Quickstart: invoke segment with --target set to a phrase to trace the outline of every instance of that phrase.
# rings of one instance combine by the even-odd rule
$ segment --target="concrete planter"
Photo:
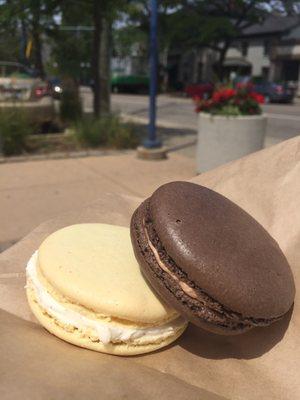
[[[197,158],[197,172],[204,172],[223,164],[242,157],[248,154],[259,150],[263,148],[266,126],[266,117],[262,115],[233,117],[217,116],[213,116],[207,113],[200,113],[198,123]]]

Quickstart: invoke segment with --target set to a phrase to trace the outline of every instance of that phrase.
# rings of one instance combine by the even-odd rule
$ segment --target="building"
[[[271,15],[261,24],[257,24],[245,29],[242,35],[238,38],[234,42],[227,52],[224,64],[224,76],[229,77],[232,72],[238,75],[250,75],[253,77],[269,80],[276,80],[292,82],[300,87],[300,20],[298,16],[285,17],[281,16]],[[207,48],[203,48],[199,50],[192,50],[180,56],[178,70],[177,79],[184,84],[205,81],[214,80],[215,75],[214,68],[218,55],[215,51]],[[174,55],[171,64],[174,65]]]

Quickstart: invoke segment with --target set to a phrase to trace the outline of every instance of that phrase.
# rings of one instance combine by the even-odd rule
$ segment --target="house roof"
[[[261,23],[256,24],[248,28],[244,29],[243,36],[256,36],[272,34],[279,33],[283,33],[287,32],[293,28],[299,26],[300,22],[299,16],[288,16],[270,15]]]
[[[250,67],[252,64],[246,60],[242,58],[234,57],[229,57],[224,60],[224,66],[229,67],[235,66],[242,67]]]

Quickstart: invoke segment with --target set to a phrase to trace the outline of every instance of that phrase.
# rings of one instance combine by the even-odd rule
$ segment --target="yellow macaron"
[[[187,325],[186,321],[160,300],[148,285],[142,275],[132,250],[129,229],[117,226],[102,224],[79,224],[66,227],[50,235],[42,244],[29,261],[26,269],[27,283],[26,287],[29,304],[33,312],[42,325],[53,334],[73,344],[101,352],[125,356],[149,352],[170,344],[183,333]]]

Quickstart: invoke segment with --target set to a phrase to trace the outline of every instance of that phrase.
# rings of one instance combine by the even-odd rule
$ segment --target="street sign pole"
[[[148,136],[143,145],[148,149],[161,147],[161,142],[157,139],[156,134],[156,106],[157,84],[157,72],[158,60],[157,37],[157,0],[150,0],[151,13],[150,26],[150,87],[149,110],[149,117]]]

